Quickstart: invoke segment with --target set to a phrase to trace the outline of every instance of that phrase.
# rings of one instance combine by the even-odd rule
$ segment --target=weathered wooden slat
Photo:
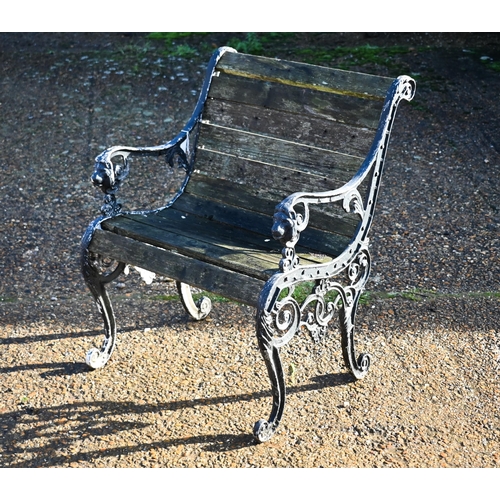
[[[172,208],[212,220],[218,221],[227,225],[247,229],[266,238],[271,236],[271,229],[273,221],[272,217],[273,213],[272,207],[270,204],[268,213],[262,213],[251,209],[251,207],[245,204],[245,200],[241,198],[234,198],[240,205],[235,206],[228,202],[228,197],[216,201],[185,192],[175,203]],[[165,216],[169,210],[158,213],[161,216]],[[258,200],[251,200],[252,205],[258,204]]]
[[[324,183],[322,190],[332,189],[327,186],[332,179],[331,185],[339,186],[349,180],[357,171],[362,164],[363,158],[340,154],[326,150],[305,145],[222,127],[203,124],[200,131],[199,146],[200,153],[205,150],[225,155],[227,159],[221,159],[232,176],[234,168],[232,159],[249,160],[257,164],[256,175],[261,177],[265,174],[267,183],[279,182],[286,190],[286,183],[295,176],[299,176],[301,183],[308,185],[308,175],[314,178],[311,185],[315,186],[318,176]],[[244,182],[253,183],[252,172],[249,167],[246,172],[242,172]],[[197,158],[197,170],[203,170],[204,163],[202,158]],[[246,162],[239,162],[237,169],[243,170]],[[218,166],[218,172],[212,172],[218,176],[221,170]],[[292,193],[301,189],[293,188]]]
[[[234,237],[240,243],[244,243],[253,248],[280,253],[282,248],[278,242],[273,242],[271,234],[272,218],[261,214],[249,211],[241,207],[236,207],[223,203],[199,198],[185,194],[176,203],[172,208],[161,211],[156,215],[162,220],[176,223],[179,216],[191,214],[216,223],[213,227],[203,225],[199,227],[190,227],[190,231],[192,231],[198,236],[203,229],[210,231],[204,238],[210,237],[210,241],[216,242],[223,236],[229,241]],[[339,255],[347,244],[354,230],[350,227],[349,238],[344,235],[334,231],[322,230],[309,227],[302,235],[297,250],[300,254],[315,253],[322,253],[333,257]],[[172,224],[171,230],[178,231]]]
[[[301,191],[312,192],[317,192],[335,189],[340,187],[352,177],[342,169],[328,168],[325,164],[323,168],[327,173],[312,174],[297,168],[289,168],[263,164],[257,161],[249,160],[215,152],[200,148],[198,152],[198,160],[196,173],[223,180],[230,180],[238,187],[251,192],[264,189],[268,191],[273,199],[280,201],[290,194]]]
[[[279,185],[261,185],[257,186],[245,185],[237,185],[229,180],[219,179],[195,173],[186,188],[186,194],[191,194],[198,197],[211,200],[218,203],[222,203],[236,207],[242,207],[247,210],[256,212],[268,217],[271,225],[276,205],[284,199],[285,195],[281,193]],[[310,228],[322,229],[332,233],[351,238],[357,226],[359,219],[355,214],[346,214],[339,204],[326,204],[311,207],[311,216],[309,224]],[[182,196],[176,203],[182,203]],[[305,232],[301,237],[305,237]]]
[[[206,262],[263,280],[267,279],[278,270],[279,262],[279,256],[275,251],[274,255],[255,248],[245,247],[242,243],[237,244],[235,240],[228,241],[221,238],[217,241],[204,238],[191,231],[170,231],[155,225],[151,225],[128,218],[122,217],[102,226],[106,229],[126,237],[147,243],[154,246],[175,251],[180,254],[188,256],[202,262]]]
[[[293,113],[306,117],[311,116],[340,122],[363,127],[375,128],[378,123],[381,107],[379,102],[352,96],[327,93],[315,90],[285,85],[278,83],[240,77],[221,73],[218,78],[214,78],[209,95],[210,98],[236,102]]]
[[[211,99],[206,103],[203,115],[205,121],[213,124],[283,139],[354,156],[365,157],[373,140],[374,134],[373,130],[362,127],[356,127],[331,120],[328,121],[310,114],[306,115],[301,115],[240,103]]]
[[[151,271],[234,300],[248,305],[255,306],[264,282],[257,278],[253,278],[206,262],[202,262],[181,254],[122,236],[109,231],[97,230],[94,234],[90,247],[90,251],[107,256],[121,262],[140,267],[145,267]]]
[[[122,235],[167,249],[174,249],[183,254],[191,256],[203,261],[211,262],[261,279],[265,279],[277,271],[281,257],[281,246],[271,238],[242,229],[233,227],[191,215],[184,215],[180,212],[172,209],[168,209],[159,213],[145,217],[141,215],[124,215],[103,223],[104,228]],[[325,261],[299,246],[297,249],[303,260],[304,264],[311,264]]]
[[[281,82],[306,88],[320,89],[325,92],[336,92],[342,94],[354,94],[383,100],[392,81],[390,78],[353,72],[337,69],[323,67],[297,62],[293,62],[248,55],[239,53],[228,53],[218,62],[217,69],[222,72],[244,76],[249,78],[262,79]]]

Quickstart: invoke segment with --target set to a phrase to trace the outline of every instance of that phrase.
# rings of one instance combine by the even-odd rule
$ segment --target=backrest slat
[[[227,101],[239,102],[276,110],[280,110],[306,116],[321,116],[328,120],[334,120],[362,127],[375,128],[380,114],[380,102],[375,100],[347,94],[337,94],[314,89],[289,86],[279,83],[245,78],[221,73],[212,83],[212,87],[209,93],[210,98]]]
[[[373,99],[384,100],[388,87],[392,82],[391,78],[318,66],[309,64],[229,52],[218,62],[217,69],[227,74],[240,75],[252,79],[259,79],[280,82],[285,84],[308,88],[320,89],[326,92],[343,94],[358,95]]]
[[[203,115],[205,121],[209,123],[258,134],[279,137],[284,140],[301,142],[312,146],[355,156],[366,157],[367,148],[373,137],[373,131],[365,127],[358,127],[332,120],[327,120],[323,117],[311,115],[306,118],[302,115],[235,102],[210,99],[206,103]]]
[[[198,158],[197,169],[215,175],[232,178],[236,175],[240,183],[254,183],[251,172],[260,177],[265,171],[267,184],[292,182],[297,177],[303,179],[304,187],[294,190],[324,190],[339,187],[351,178],[353,172],[358,170],[364,158],[337,154],[328,150],[316,148],[302,144],[276,139],[226,128],[209,125],[202,129],[201,136],[198,144],[200,157]],[[214,161],[211,157],[208,162],[201,161],[205,150],[221,157]],[[311,182],[313,187],[307,188],[309,182],[306,177],[312,178]],[[323,187],[316,182],[319,178],[323,183]]]

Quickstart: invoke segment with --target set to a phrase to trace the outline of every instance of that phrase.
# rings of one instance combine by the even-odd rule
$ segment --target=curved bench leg
[[[104,322],[105,334],[105,338],[100,349],[93,348],[87,352],[86,359],[86,364],[93,369],[102,368],[108,361],[114,349],[116,340],[116,322],[112,306],[107,292],[105,288],[105,284],[110,282],[117,278],[123,271],[126,265],[123,263],[118,263],[110,272],[102,272],[99,268],[98,263],[99,257],[88,251],[88,245],[84,245],[82,253],[81,263],[83,276],[88,287],[93,296]]]
[[[271,385],[272,397],[272,410],[268,420],[260,419],[254,426],[253,433],[256,440],[261,443],[268,441],[275,433],[283,416],[286,399],[286,388],[282,364],[279,353],[279,347],[286,344],[295,334],[299,326],[300,315],[296,309],[287,310],[282,318],[280,315],[286,307],[281,304],[270,312],[260,309],[257,313],[257,332],[258,344],[266,365]],[[282,322],[283,317],[287,319]]]
[[[192,294],[190,286],[184,283],[177,281],[176,283],[179,294],[181,298],[181,301],[186,311],[196,320],[201,320],[207,317],[210,312],[212,308],[211,300],[207,297],[203,297],[195,303]]]
[[[365,377],[369,369],[371,359],[369,354],[362,353],[357,356],[356,353],[354,336],[355,330],[355,319],[357,307],[359,301],[360,293],[357,293],[351,304],[347,306],[343,305],[339,310],[342,350],[344,362],[356,379],[361,379]]]

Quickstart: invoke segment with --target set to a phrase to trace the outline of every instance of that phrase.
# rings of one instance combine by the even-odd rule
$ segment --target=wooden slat
[[[156,273],[249,305],[256,306],[263,284],[262,280],[243,275],[227,269],[208,263],[204,263],[183,255],[128,238],[108,231],[96,230],[89,249],[94,252],[128,264],[144,268]]]
[[[380,102],[347,95],[331,94],[310,89],[290,86],[277,83],[246,78],[221,73],[219,77],[214,78],[209,94],[209,98],[248,104],[255,106],[284,111],[304,116],[320,117],[326,120],[331,120],[363,127],[373,128],[377,126],[380,115],[381,106]]]
[[[240,196],[235,196],[230,199],[226,196],[223,200],[214,200],[196,195],[186,191],[175,203],[172,208],[183,212],[187,214],[193,214],[211,220],[217,221],[230,226],[247,229],[266,238],[270,237],[271,233],[273,210],[271,205],[269,208],[270,212],[266,213],[253,210],[251,207],[258,204],[260,200],[252,200],[248,205]],[[168,210],[159,213],[160,216],[168,216]],[[238,206],[231,205],[231,201],[238,203]],[[242,196],[247,196],[244,192]]]
[[[219,239],[225,237],[228,241],[236,237],[237,241],[262,250],[280,252],[282,248],[280,243],[272,241],[272,217],[250,211],[245,208],[232,206],[227,204],[199,198],[185,193],[172,208],[160,212],[156,215],[163,220],[178,220],[179,214],[194,215],[215,223],[213,229],[206,226],[212,241],[217,244]],[[304,254],[317,252],[334,257],[340,254],[352,236],[354,228],[350,225],[348,231],[348,238],[343,232],[316,229],[312,226],[302,233],[301,238],[297,247],[297,252]],[[200,237],[200,231],[206,227],[196,227],[196,238]],[[246,231],[237,233],[235,228]],[[174,226],[170,225],[172,230],[176,230]]]
[[[103,223],[104,228],[133,238],[200,258],[234,262],[238,262],[238,257],[232,258],[238,254],[246,254],[250,256],[249,260],[258,259],[251,265],[257,268],[259,274],[263,269],[267,273],[269,268],[276,269],[281,258],[281,244],[273,240],[270,236],[239,227],[218,222],[194,215],[186,213],[170,208],[157,213],[146,216],[140,215],[124,215]],[[323,260],[311,255],[311,251],[317,253],[321,252],[331,256],[338,256],[337,247],[344,249],[345,242],[335,246],[327,244],[335,240],[330,234],[311,231],[311,237],[318,241],[312,241],[311,248],[301,242],[297,247],[297,252],[301,254],[304,260],[310,263],[316,263]],[[241,272],[253,273],[246,270],[247,264],[243,256]]]
[[[194,173],[186,188],[186,193],[200,197],[235,207],[239,207],[262,214],[269,217],[271,226],[276,205],[285,198],[284,193],[279,192],[280,186],[268,186],[264,185],[257,187],[249,185],[239,186],[229,180],[217,179]],[[328,232],[351,238],[360,219],[354,214],[346,214],[338,203],[322,205],[311,206],[312,215],[309,224],[310,228],[323,229]],[[176,203],[181,203],[182,196]],[[303,233],[302,238],[307,233]]]
[[[268,81],[276,81],[305,88],[319,89],[325,92],[334,92],[345,94],[361,95],[377,99],[383,99],[392,81],[390,78],[322,67],[298,62],[292,62],[238,53],[226,53],[216,66],[219,71],[231,74],[242,75],[249,78],[264,79]]]
[[[232,159],[247,160],[258,163],[257,168],[252,170],[260,177],[266,175],[266,181],[270,184],[277,182],[287,189],[286,184],[298,174],[304,184],[308,184],[308,175],[313,176],[312,185],[316,185],[316,179],[320,178],[323,182],[323,190],[331,189],[328,185],[329,179],[339,179],[342,184],[348,181],[357,171],[362,164],[363,158],[340,154],[322,149],[291,142],[212,125],[202,124],[198,146],[201,154],[205,150],[226,155],[227,162],[221,157],[231,171],[235,170]],[[249,184],[254,182],[251,170],[245,168],[246,163],[240,161],[237,165],[239,170],[248,170],[241,172]],[[203,171],[205,164],[202,158],[198,157],[196,169]],[[216,165],[217,171],[221,172],[220,166]],[[339,181],[330,184],[339,186]],[[292,192],[305,189],[298,189],[294,187]]]
[[[178,253],[250,276],[263,280],[267,279],[278,270],[280,256],[276,251],[273,256],[269,249],[267,252],[249,244],[239,242],[234,238],[230,240],[222,238],[218,238],[215,232],[210,236],[206,230],[202,233],[194,231],[191,223],[185,224],[192,227],[183,230],[179,227],[170,227],[166,224],[160,225],[158,219],[154,221],[139,221],[133,218],[121,217],[102,225],[104,228],[126,237],[169,250],[174,250]],[[148,268],[149,263],[145,262],[144,266]]]
[[[325,171],[329,170],[329,174],[317,175],[306,173],[306,166],[300,168],[289,168],[263,164],[259,162],[235,157],[206,150],[201,148],[198,152],[198,158],[197,168],[195,173],[222,180],[228,180],[234,183],[236,189],[245,190],[251,193],[265,190],[276,203],[293,193],[301,191],[310,192],[318,192],[332,190],[340,187],[353,177],[341,169],[323,167]]]
[[[337,152],[365,158],[373,140],[374,132],[366,127],[356,127],[310,115],[305,116],[251,105],[221,100],[209,99],[206,104],[203,115],[204,119],[210,123],[253,133],[275,137]]]

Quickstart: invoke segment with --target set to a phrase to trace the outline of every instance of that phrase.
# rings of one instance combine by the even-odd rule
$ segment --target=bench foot
[[[100,350],[96,348],[93,348],[88,351],[85,358],[85,362],[90,368],[94,369],[98,369],[104,367],[110,357],[112,349],[108,349],[107,346],[103,346]]]
[[[115,317],[111,302],[105,288],[105,284],[110,282],[117,278],[123,271],[126,265],[122,263],[118,263],[111,272],[105,273],[101,273],[97,265],[97,259],[88,259],[83,264],[82,268],[86,283],[93,296],[99,311],[103,319],[105,332],[105,338],[100,349],[94,348],[88,351],[85,359],[86,363],[90,368],[95,369],[104,367],[111,355],[115,347],[117,332]]]
[[[181,298],[181,301],[186,311],[196,320],[201,320],[207,317],[210,312],[211,312],[212,306],[211,300],[207,297],[202,297],[196,302],[194,301],[191,290],[190,286],[184,283],[177,281],[176,283],[179,294]]]
[[[253,430],[253,434],[255,438],[259,443],[263,443],[271,439],[274,434],[276,430],[276,426],[261,418],[255,425]]]

